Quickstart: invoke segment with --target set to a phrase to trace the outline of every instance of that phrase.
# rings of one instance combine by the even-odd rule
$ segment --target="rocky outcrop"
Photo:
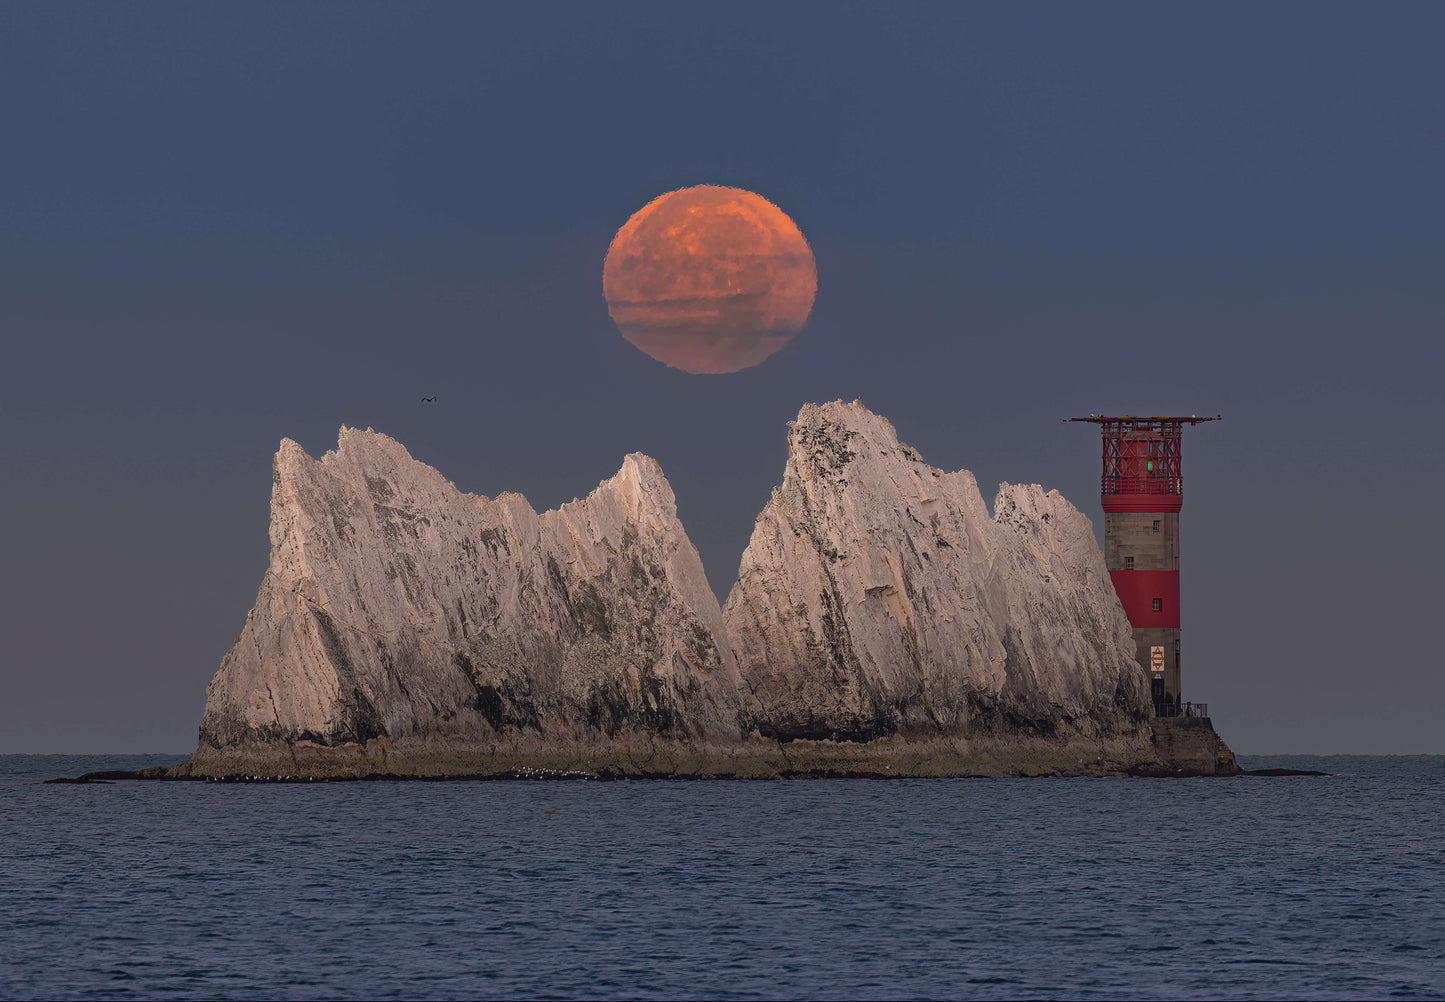
[[[891,424],[856,402],[806,406],[789,428],[789,455],[784,480],[759,517],[725,610],[725,621],[744,681],[760,705],[757,728],[768,737],[857,741],[895,735],[918,740],[1026,734],[1103,739],[1137,736],[1148,706],[1147,684],[1134,658],[1130,626],[1110,583],[1090,522],[1061,496],[1034,485],[1001,485],[991,518],[971,473],[935,470],[899,440]]]
[[[1088,521],[1055,492],[1003,484],[991,517],[970,473],[933,470],[861,403],[806,406],[791,426],[785,479],[760,515],[724,615],[679,521],[671,489],[654,460],[635,453],[587,498],[538,515],[519,494],[487,498],[463,493],[384,434],[342,428],[336,450],[316,460],[284,440],[274,462],[270,564],[244,628],[211,681],[197,751],[174,777],[313,778],[366,776],[629,775],[672,776],[1102,774],[1164,768],[1150,737],[1146,682]]]
[[[734,659],[724,643],[720,611],[696,551],[677,520],[673,493],[654,460],[628,455],[619,472],[585,499],[539,515],[516,493],[489,498],[464,494],[386,435],[343,427],[336,451],[312,461],[295,442],[284,440],[274,462],[270,564],[248,620],[209,687],[196,762],[262,757],[280,747],[316,757],[317,748],[434,746],[445,747],[552,746],[654,736],[695,743],[740,740],[740,704]]]

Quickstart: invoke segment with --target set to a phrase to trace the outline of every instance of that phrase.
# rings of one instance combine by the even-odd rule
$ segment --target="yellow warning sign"
[[[1154,673],[1158,674],[1163,672],[1165,663],[1164,647],[1160,646],[1153,646],[1151,649],[1151,666]]]

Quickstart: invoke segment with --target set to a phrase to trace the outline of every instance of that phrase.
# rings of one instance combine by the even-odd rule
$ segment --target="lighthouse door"
[[[1164,681],[1163,677],[1153,677],[1151,681],[1151,694],[1155,712],[1155,716],[1163,716],[1170,715],[1166,705],[1167,699]]]

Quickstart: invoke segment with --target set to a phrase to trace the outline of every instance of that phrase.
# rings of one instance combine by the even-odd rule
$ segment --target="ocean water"
[[[1172,780],[1098,779],[712,782],[377,782],[289,785],[118,782],[112,785],[41,785],[43,778],[175,762],[184,756],[1,756],[0,773],[0,995],[9,998],[1403,998],[1445,997],[1445,757],[1244,758],[1247,767],[1324,768],[1333,776]]]

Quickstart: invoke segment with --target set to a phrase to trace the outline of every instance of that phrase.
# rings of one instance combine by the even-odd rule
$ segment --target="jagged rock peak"
[[[766,735],[861,740],[893,734],[912,736],[1006,731],[1116,733],[1136,729],[1147,699],[1144,679],[1135,661],[1129,625],[1112,588],[1088,519],[1056,493],[1035,486],[1002,485],[991,518],[971,473],[938,471],[900,441],[891,423],[860,404],[837,402],[805,406],[789,427],[789,454],[784,479],[760,515],[723,614],[743,678],[761,705],[757,726]]]
[[[643,454],[628,455],[617,473],[587,496],[538,515],[518,493],[487,497],[465,494],[387,435],[342,427],[336,449],[313,461],[293,440],[283,440],[273,463],[271,562],[243,630],[210,685],[201,734],[201,750],[296,742],[327,746],[378,739],[444,740],[482,746],[519,739],[583,741],[621,736],[738,737],[740,706],[734,662],[724,636],[720,609],[703,573],[700,557],[677,519],[674,493],[656,462]]]

